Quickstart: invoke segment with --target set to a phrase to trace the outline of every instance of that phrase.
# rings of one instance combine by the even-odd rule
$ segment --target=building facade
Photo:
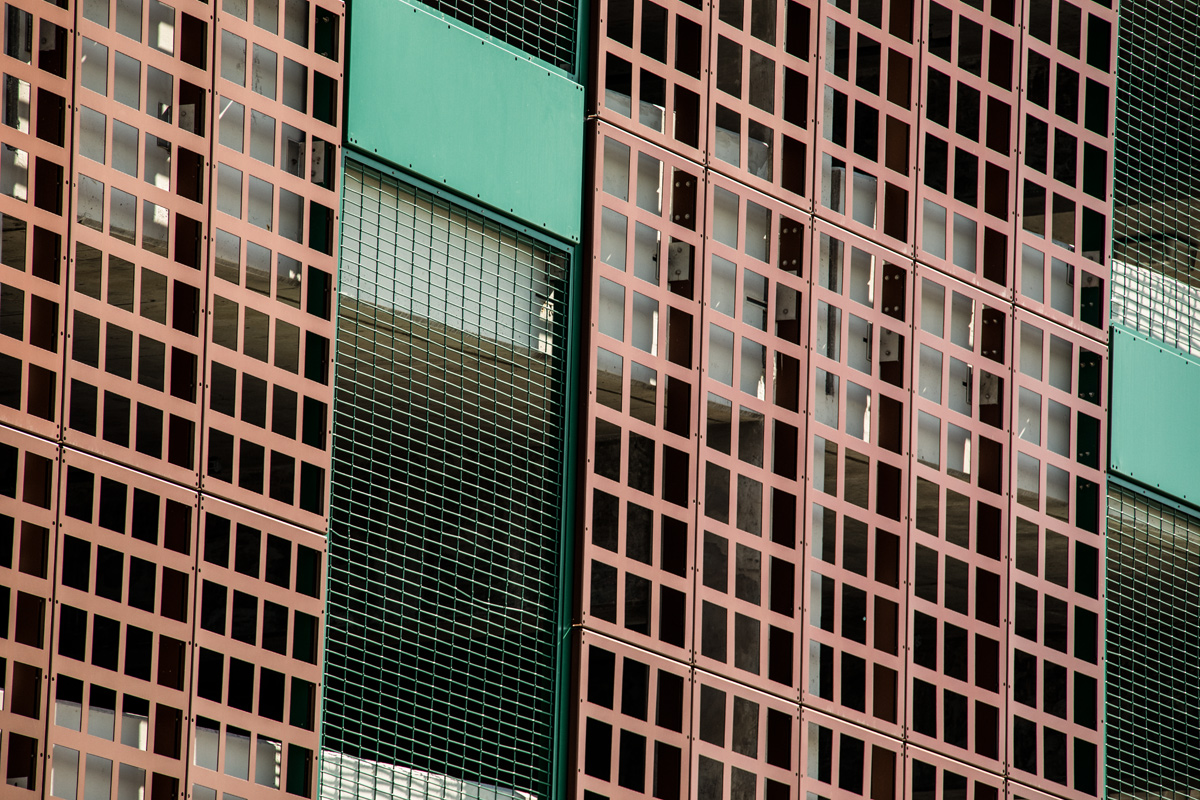
[[[1191,787],[1190,639],[1168,632],[1194,616],[1195,459],[1185,401],[1193,381],[1191,239],[1188,106],[1172,107],[1166,86],[1191,80],[1189,5],[1124,4],[1090,0],[598,0],[594,3],[368,0],[19,1],[5,6],[0,184],[0,635],[0,770],[13,797],[234,800],[284,795],[331,798],[1063,798],[1172,796]]]

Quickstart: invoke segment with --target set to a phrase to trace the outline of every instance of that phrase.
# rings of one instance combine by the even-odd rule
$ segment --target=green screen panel
[[[351,17],[346,132],[348,143],[372,155],[570,242],[579,241],[582,208],[584,87],[504,47],[491,43],[423,8],[398,0],[356,0]]]
[[[555,704],[567,342],[565,294],[569,255],[367,167],[347,161],[344,186],[334,419],[334,470],[331,515],[323,791],[334,798],[390,797],[387,787],[421,774],[435,797],[508,797],[513,790],[549,798]],[[498,787],[500,793],[480,794],[480,786]]]
[[[1166,798],[1195,797],[1200,789],[1200,685],[1196,680],[1196,666],[1200,661],[1200,581],[1200,520],[1110,481],[1108,501],[1107,549],[1106,684],[1107,706],[1106,784],[1108,797]]]
[[[1170,347],[1123,328],[1113,326],[1111,338],[1110,446],[1110,469],[1165,494],[1195,503],[1200,499],[1200,427],[1196,422],[1194,399],[1200,395],[1200,363]]]

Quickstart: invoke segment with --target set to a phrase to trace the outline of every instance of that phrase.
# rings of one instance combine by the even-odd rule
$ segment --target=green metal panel
[[[566,240],[579,242],[582,204],[584,87],[500,43],[483,39],[454,22],[401,0],[355,0],[351,16],[346,128],[348,144]]]
[[[1144,485],[1194,504],[1200,501],[1200,426],[1196,421],[1195,398],[1200,396],[1200,362],[1173,347],[1147,338],[1126,328],[1114,326],[1112,330],[1110,445],[1110,469]]]

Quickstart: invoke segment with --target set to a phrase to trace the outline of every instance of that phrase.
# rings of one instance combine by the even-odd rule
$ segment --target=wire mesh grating
[[[1195,577],[1200,568],[1200,519],[1110,482],[1108,498],[1107,579],[1107,715],[1107,791],[1109,797],[1163,798],[1185,796],[1196,791],[1195,765],[1200,746],[1200,703],[1195,680],[1195,665],[1200,658],[1200,592]]]
[[[343,217],[337,358],[325,720],[325,797],[356,796],[363,781],[381,781],[379,764],[405,768],[546,797],[549,790],[555,681],[566,346],[565,284],[568,255],[371,169],[347,161]]]

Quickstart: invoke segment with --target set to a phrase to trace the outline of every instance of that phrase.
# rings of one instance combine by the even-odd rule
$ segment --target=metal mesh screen
[[[1117,94],[1111,319],[1193,353],[1200,353],[1200,269],[1200,207],[1193,195],[1200,176],[1200,138],[1197,133],[1200,92],[1200,67],[1194,55],[1200,48],[1200,30],[1196,26],[1196,3],[1129,0],[1120,4],[1119,82]]]
[[[565,378],[565,254],[364,166],[346,162],[337,351],[323,791],[325,797],[392,797],[392,786],[409,785],[399,796],[475,797],[480,784],[547,797],[552,743]],[[412,776],[424,773],[427,788],[419,792]]]
[[[578,5],[570,0],[422,0],[424,4],[496,38],[516,48],[573,74],[577,67],[576,44],[578,20]]]
[[[1200,659],[1200,587],[1194,578],[1200,569],[1200,520],[1111,483],[1108,496],[1107,581],[1108,606],[1107,627],[1108,668],[1107,681],[1107,796],[1148,798],[1192,796],[1200,786],[1196,768],[1200,759],[1200,699],[1195,678],[1195,666]]]

